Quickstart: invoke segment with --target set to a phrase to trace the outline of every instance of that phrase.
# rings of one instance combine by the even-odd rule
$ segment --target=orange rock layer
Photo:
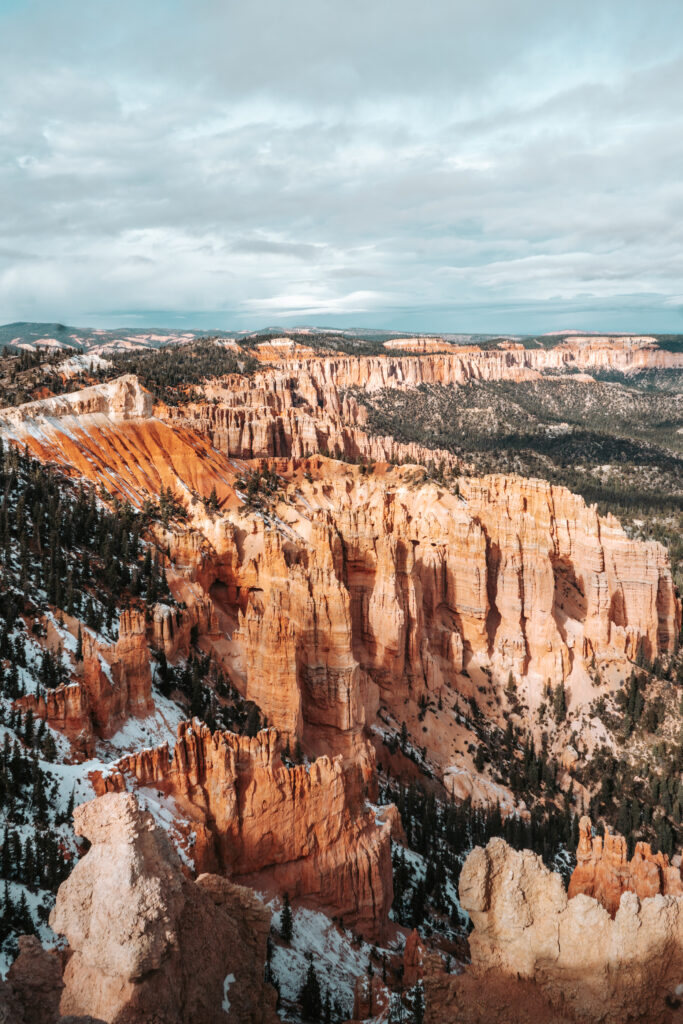
[[[679,896],[683,894],[683,882],[680,865],[671,864],[668,857],[661,853],[653,854],[649,843],[641,842],[636,844],[633,858],[628,861],[626,841],[621,835],[606,833],[604,839],[600,836],[593,837],[590,819],[584,816],[580,823],[580,838],[577,850],[577,865],[570,880],[568,893],[570,898],[582,894],[593,897],[606,908],[612,917],[617,913],[623,892],[634,892],[641,900],[658,894]]]
[[[343,763],[342,758],[320,758],[311,764],[287,768],[281,761],[277,732],[266,729],[252,739],[226,732],[212,733],[205,725],[181,723],[172,759],[165,744],[119,760],[108,775],[94,773],[92,778],[96,793],[123,791],[129,783],[151,787],[173,797],[179,811],[196,825],[192,854],[198,871],[220,869],[244,884],[287,892],[294,898],[305,899],[357,928],[363,934],[377,940],[384,935],[393,894],[390,849],[391,815],[381,822],[376,819],[376,810],[367,806],[367,787],[360,767]]]
[[[188,509],[187,523],[156,531],[160,548],[168,553],[170,583],[189,610],[187,619],[160,609],[148,639],[173,657],[186,652],[193,624],[203,646],[212,650],[243,696],[255,701],[281,733],[301,739],[310,755],[337,753],[363,762],[366,730],[374,723],[380,701],[401,721],[405,701],[449,688],[476,697],[471,671],[481,669],[499,687],[511,672],[532,682],[530,698],[540,700],[546,679],[587,681],[586,664],[593,658],[622,662],[673,650],[681,615],[664,547],[630,540],[613,517],[603,517],[564,488],[511,476],[460,479],[459,495],[429,480],[418,467],[358,467],[317,456],[271,460],[269,466],[278,473],[280,493],[255,511],[246,507],[239,480],[249,467],[215,449],[254,451],[254,434],[217,436],[201,418],[194,423],[211,436],[213,444],[175,419],[193,420],[193,406],[173,414],[173,426],[151,415],[148,397],[133,378],[121,378],[98,397],[91,388],[55,409],[48,402],[3,413],[10,436],[23,437],[41,456],[69,465],[138,503],[169,486]],[[248,410],[259,430],[256,450],[289,452],[298,437],[303,448],[321,444],[315,430],[308,439],[301,398],[311,414],[341,415],[339,388],[376,372],[376,382],[412,383],[416,374],[455,380],[463,367],[531,368],[541,359],[584,361],[592,343],[565,351],[502,350],[420,357],[324,358],[308,360],[292,389],[290,369],[262,371],[253,378],[227,378],[217,391],[218,404],[205,403],[194,410],[222,417]],[[130,648],[121,693],[114,693],[105,667],[87,651],[85,679],[100,729],[145,706],[149,685],[142,625]],[[653,349],[634,343],[617,349],[624,364]],[[263,409],[285,414],[293,435],[263,416]],[[222,514],[208,514],[202,501],[215,487]]]
[[[373,723],[380,699],[399,713],[405,698],[449,688],[476,693],[461,670],[479,666],[501,683],[510,673],[532,679],[538,699],[546,680],[566,679],[592,659],[634,659],[672,650],[680,627],[680,610],[665,549],[657,543],[631,541],[612,517],[603,517],[566,489],[512,476],[461,478],[459,496],[426,479],[417,467],[364,469],[318,457],[270,461],[280,478],[280,494],[264,511],[248,512],[238,482],[245,469],[182,426],[172,428],[152,417],[119,420],[82,415],[83,472],[94,480],[118,481],[119,493],[138,501],[169,485],[188,508],[188,525],[157,533],[194,620],[186,619],[178,633],[175,620],[163,610],[154,619],[152,643],[163,645],[172,658],[186,649],[192,624],[208,643],[242,694],[257,703],[280,732],[301,738],[310,754],[338,753],[362,757],[364,730]],[[50,457],[69,464],[76,428],[54,419],[26,436]],[[122,710],[109,692],[109,681],[88,653],[86,679],[106,720],[116,720]],[[140,628],[138,659],[124,703],[143,706],[148,687]],[[191,491],[207,498],[215,486],[223,514],[212,517]],[[272,393],[263,390],[263,401],[279,402],[277,380]],[[128,394],[128,405],[144,407],[144,399]]]

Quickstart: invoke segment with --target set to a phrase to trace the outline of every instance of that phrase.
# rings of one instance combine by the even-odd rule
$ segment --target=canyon
[[[625,838],[593,836],[589,818],[582,818],[569,893],[535,854],[513,850],[499,837],[470,853],[460,875],[459,904],[472,920],[471,965],[460,982],[443,967],[458,921],[457,896],[440,919],[446,939],[425,943],[417,930],[404,935],[394,913],[396,854],[412,841],[385,787],[420,782],[443,807],[464,806],[526,822],[533,816],[511,778],[479,757],[501,743],[512,719],[526,746],[510,757],[528,765],[531,750],[552,762],[555,807],[584,810],[593,795],[580,761],[603,740],[594,702],[618,694],[636,667],[675,664],[681,627],[681,607],[667,551],[659,541],[634,539],[617,521],[560,485],[512,474],[475,475],[452,453],[369,433],[367,411],[352,390],[411,389],[433,384],[457,388],[472,380],[528,381],[552,374],[677,369],[683,360],[648,338],[578,338],[548,348],[455,346],[437,339],[396,339],[383,354],[348,356],[280,338],[236,353],[258,362],[253,372],[211,378],[177,404],[163,402],[130,374],[0,411],[0,439],[74,483],[90,484],[105,507],[131,510],[168,591],[157,601],[125,596],[108,634],[55,606],[43,611],[35,644],[65,662],[69,681],[14,697],[6,713],[50,729],[65,743],[58,755],[96,799],[75,808],[75,834],[85,839],[50,917],[51,928],[68,940],[69,952],[60,954],[59,1013],[112,1021],[275,1021],[275,990],[263,981],[272,915],[286,893],[298,912],[319,913],[356,942],[382,947],[384,975],[399,971],[411,991],[423,984],[429,1020],[477,1020],[477,981],[499,975],[515,977],[520,1021],[537,1005],[537,1020],[595,1020],[595,1006],[609,1005],[606,1021],[637,1019],[637,1006],[654,998],[663,1022],[675,993],[683,938],[677,932],[681,863],[639,841],[630,860]],[[212,717],[236,698],[258,725],[240,734],[195,718],[192,695],[179,687],[180,672],[204,657],[198,689],[221,677],[208,703]],[[372,973],[355,987],[355,1017],[387,1019],[395,990]],[[562,691],[562,718],[548,719],[554,692]],[[588,954],[580,937],[589,928],[597,946]],[[490,1000],[505,999],[499,979],[490,985]],[[105,910],[116,899],[124,909],[116,922]],[[40,954],[24,943],[25,964]]]
[[[155,416],[138,383],[127,379],[118,383],[111,415],[99,409],[63,423],[52,406],[21,409],[11,419],[10,436],[24,440],[30,451],[107,488],[117,498],[142,503],[170,487],[185,516],[156,529],[156,539],[167,558],[166,573],[173,595],[182,600],[184,625],[165,625],[162,612],[148,631],[150,643],[175,659],[180,637],[194,626],[201,644],[215,656],[242,695],[258,704],[275,727],[293,742],[298,738],[312,755],[340,753],[363,760],[364,732],[372,725],[380,704],[400,723],[402,701],[451,691],[480,700],[473,678],[482,679],[489,702],[512,673],[538,706],[547,679],[566,681],[579,701],[588,689],[586,666],[594,660],[613,672],[624,671],[640,654],[649,659],[673,651],[680,628],[680,611],[665,550],[658,543],[630,541],[613,516],[602,517],[566,489],[519,477],[456,478],[454,487],[441,485],[418,466],[359,466],[319,456],[246,462],[225,456],[188,427],[171,427]],[[104,690],[88,647],[85,660],[85,686],[104,724],[122,711],[105,708]],[[251,506],[244,493],[249,472],[272,474],[277,486],[260,508]],[[148,413],[119,421],[116,410],[123,405]],[[220,509],[209,513],[204,502],[214,492]],[[143,707],[150,680],[137,682]]]

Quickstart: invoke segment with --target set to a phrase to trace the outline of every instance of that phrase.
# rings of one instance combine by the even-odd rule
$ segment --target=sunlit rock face
[[[628,860],[626,839],[622,836],[606,832],[604,837],[598,836],[593,837],[590,819],[584,816],[580,823],[580,837],[577,853],[577,865],[571,877],[568,890],[570,898],[582,894],[594,897],[614,917],[620,907],[622,893],[633,892],[642,900],[659,894],[676,896],[683,895],[683,880],[681,874],[680,857],[675,865],[671,863],[668,856],[660,852],[653,854],[649,843],[637,842],[632,859]]]
[[[181,724],[172,758],[166,745],[126,757],[105,773],[93,777],[96,793],[121,791],[127,786],[151,787],[172,797],[178,813],[201,826],[195,830],[191,852],[197,871],[219,869],[243,883],[291,895],[344,920],[369,938],[380,939],[385,935],[393,893],[390,840],[395,808],[384,808],[385,820],[377,820],[377,811],[366,807],[367,787],[359,766],[323,756],[309,765],[284,766],[280,757],[280,740],[275,730],[262,731],[254,738],[212,731],[198,722]]]
[[[147,1024],[158,1019],[173,1024],[225,1024],[229,1021],[275,1023],[275,991],[262,980],[270,915],[252,893],[218,876],[204,875],[194,882],[187,879],[167,838],[131,794],[109,794],[77,808],[74,816],[76,833],[87,838],[92,846],[60,889],[50,921],[54,930],[68,939],[69,949],[64,971],[60,1005],[61,1014],[110,1022],[125,1020],[131,1024]],[[232,974],[229,1002],[225,996],[225,979]]]
[[[492,839],[486,848],[475,848],[464,863],[459,886],[461,904],[471,916],[474,929],[469,938],[472,957],[470,973],[486,984],[486,978],[509,979],[511,1003],[515,1002],[516,983],[527,980],[567,1019],[588,1022],[669,1021],[677,1000],[677,989],[683,972],[683,897],[674,895],[639,898],[634,891],[624,892],[614,918],[596,899],[582,894],[568,898],[560,876],[547,870],[538,856],[528,851],[516,852],[501,839]]]

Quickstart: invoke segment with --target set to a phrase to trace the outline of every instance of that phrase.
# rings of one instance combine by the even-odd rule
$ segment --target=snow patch
[[[231,984],[235,982],[235,977],[232,973],[226,976],[223,985],[223,997],[222,1008],[225,1013],[229,1012],[230,1008],[230,1002],[228,994]]]

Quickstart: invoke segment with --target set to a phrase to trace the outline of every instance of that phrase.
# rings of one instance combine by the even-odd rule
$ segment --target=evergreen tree
[[[261,727],[261,719],[258,707],[256,705],[252,705],[248,714],[245,726],[245,733],[247,736],[252,738],[256,736]]]
[[[288,944],[291,942],[293,931],[293,917],[288,893],[284,893],[283,908],[281,913],[280,932],[283,941]]]
[[[555,688],[553,695],[553,711],[555,719],[558,723],[564,720],[566,716],[566,697],[564,684],[561,680]]]
[[[424,996],[422,984],[421,982],[416,986],[413,998],[413,1010],[414,1024],[423,1024],[425,1009]]]
[[[305,980],[300,992],[299,998],[301,1006],[302,1017],[304,1021],[317,1022],[321,1022],[322,1012],[322,999],[320,985],[314,967],[312,957],[310,958]]]

